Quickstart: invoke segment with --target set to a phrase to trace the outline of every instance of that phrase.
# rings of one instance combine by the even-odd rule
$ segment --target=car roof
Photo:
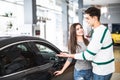
[[[1,37],[0,38],[0,47],[11,44],[17,42],[23,41],[34,40],[44,41],[49,42],[45,40],[37,37],[29,36],[13,36],[15,37],[11,36],[4,36],[6,37],[3,36]]]
[[[41,39],[43,38],[41,38],[30,36],[0,36],[0,41],[2,40],[9,39],[18,38],[18,39],[20,38],[24,39],[22,38],[27,39],[31,39],[35,38],[36,40],[36,38]]]
[[[1,49],[1,48],[7,45],[9,45],[22,42],[27,42],[34,41],[43,42],[51,45],[56,47],[56,49],[60,51],[57,47],[48,41],[44,39],[36,37],[30,36],[18,36],[12,37],[14,36],[10,37],[12,36],[6,36],[4,37],[0,37],[0,51]]]
[[[4,37],[0,37],[0,43],[6,41],[6,43],[16,42],[19,41],[32,40],[39,40],[46,41],[46,40],[41,38],[30,36],[6,36]]]

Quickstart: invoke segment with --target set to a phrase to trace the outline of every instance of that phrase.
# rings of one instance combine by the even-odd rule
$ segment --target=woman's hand
[[[60,75],[64,72],[61,70],[59,71],[55,71],[54,74],[56,76]]]

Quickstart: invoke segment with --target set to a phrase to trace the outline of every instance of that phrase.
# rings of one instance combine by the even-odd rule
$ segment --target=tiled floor
[[[114,50],[115,62],[115,72],[112,76],[111,80],[120,80],[120,46],[114,46]]]
[[[112,76],[111,80],[120,80],[120,73],[114,73]]]

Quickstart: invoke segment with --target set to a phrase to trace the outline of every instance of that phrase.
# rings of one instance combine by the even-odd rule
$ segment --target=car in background
[[[113,42],[114,45],[119,44],[120,44],[120,24],[112,24],[112,29],[111,33]]]
[[[116,44],[120,44],[120,31],[116,31],[118,32],[115,32],[111,34],[112,36],[113,44],[115,45]]]
[[[66,58],[61,58],[56,56],[56,54],[58,54],[62,51],[59,49],[54,45],[46,40],[40,38],[29,36],[19,36],[15,37],[0,37],[0,80],[65,80],[67,76],[67,80],[73,80],[73,76],[72,78],[73,73],[72,66],[70,66],[64,74],[60,76],[54,76],[53,72],[62,68],[66,60]],[[71,70],[69,73],[69,69]]]

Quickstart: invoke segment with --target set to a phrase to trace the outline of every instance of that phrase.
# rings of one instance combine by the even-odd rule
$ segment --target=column
[[[69,21],[69,17],[68,13],[69,5],[68,7],[69,2],[67,0],[63,0],[65,1],[62,1],[62,22],[63,36],[63,43],[64,45],[62,46],[67,46],[68,40],[68,35]]]
[[[34,28],[36,25],[37,20],[36,11],[36,0],[24,0],[24,24],[31,24],[32,30],[32,35],[34,35]]]
[[[82,10],[83,6],[83,0],[78,0],[78,10],[79,8],[78,13],[79,21],[82,25],[83,23],[83,14]]]

